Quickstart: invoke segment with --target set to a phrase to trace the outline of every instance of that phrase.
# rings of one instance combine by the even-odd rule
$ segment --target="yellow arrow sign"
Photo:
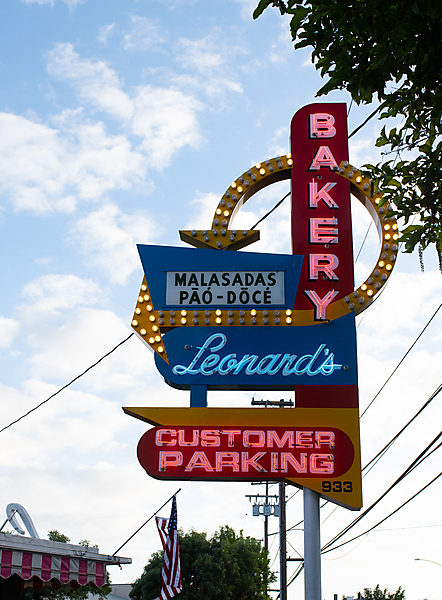
[[[316,324],[314,310],[255,310],[228,310],[216,309],[204,311],[188,311],[160,310],[153,306],[146,280],[143,279],[132,323],[133,329],[147,345],[168,362],[167,354],[161,336],[172,328],[186,326],[246,326],[250,325],[265,326],[298,326]],[[245,172],[231,184],[222,197],[215,211],[211,229],[205,230],[181,230],[180,235],[182,240],[199,248],[211,248],[217,250],[238,250],[259,239],[259,231],[253,230],[236,231],[229,228],[232,220],[242,205],[257,192],[270,184],[290,178],[293,162],[290,154],[259,163]],[[399,232],[395,218],[390,215],[390,207],[382,203],[382,193],[375,193],[370,180],[364,177],[358,169],[346,162],[339,164],[338,174],[350,181],[351,193],[367,208],[377,227],[381,247],[378,259],[369,276],[360,286],[343,299],[331,303],[327,308],[328,319],[334,320],[353,311],[358,314],[367,308],[383,289],[393,269],[397,257]]]
[[[166,426],[170,427],[191,426],[199,427],[204,426],[215,428],[231,426],[236,427],[244,426],[257,428],[262,427],[282,427],[292,429],[297,427],[310,428],[326,427],[339,429],[347,435],[353,444],[355,454],[352,466],[344,475],[334,478],[288,478],[284,480],[298,487],[306,487],[321,494],[324,498],[353,510],[359,510],[362,505],[362,494],[359,441],[359,420],[358,409],[326,409],[290,408],[281,409],[255,408],[169,408],[123,407],[125,413],[155,426]]]

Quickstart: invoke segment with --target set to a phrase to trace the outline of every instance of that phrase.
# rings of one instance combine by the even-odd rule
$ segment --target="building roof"
[[[25,581],[37,578],[43,582],[54,580],[61,583],[69,583],[74,587],[90,584],[100,587],[106,582],[106,565],[131,564],[131,558],[100,554],[98,548],[89,547],[10,534],[0,532],[0,577],[6,579],[15,573]]]

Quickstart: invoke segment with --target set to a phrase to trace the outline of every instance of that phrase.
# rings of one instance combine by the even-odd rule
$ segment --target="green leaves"
[[[388,160],[377,165],[366,166],[366,172],[379,183],[384,193],[384,201],[394,206],[396,216],[403,219],[406,224],[414,218],[413,229],[407,228],[402,236],[406,251],[411,252],[420,242],[424,248],[433,243],[439,250],[442,237],[442,84],[442,3],[431,0],[393,0],[387,3],[382,0],[357,0],[349,5],[347,0],[288,0],[261,0],[254,14],[255,19],[269,6],[277,7],[281,13],[292,14],[290,27],[295,49],[312,46],[312,60],[326,82],[317,92],[318,97],[337,89],[346,89],[357,104],[370,103],[376,98],[383,104],[380,119],[395,119],[394,126],[387,130],[386,125],[382,128],[376,143]]]
[[[390,593],[388,588],[381,590],[379,584],[373,590],[370,588],[365,588],[362,596],[363,600],[405,600],[405,593],[404,591],[400,586],[395,593]]]
[[[253,14],[253,18],[256,19],[263,13],[265,9],[271,5],[280,9],[281,14],[285,14],[287,12],[287,8],[285,4],[282,0],[260,0],[258,5]]]
[[[179,539],[183,592],[179,596],[180,600],[246,600],[252,598],[258,600],[271,600],[266,593],[266,580],[269,584],[275,580],[274,574],[270,572],[267,554],[258,541],[253,538],[243,536],[242,530],[238,536],[230,526],[223,526],[208,540],[206,534],[193,531],[186,534],[180,532]],[[161,587],[162,553],[157,552],[152,555],[141,576],[134,584],[130,596],[135,600],[152,600],[158,597]]]

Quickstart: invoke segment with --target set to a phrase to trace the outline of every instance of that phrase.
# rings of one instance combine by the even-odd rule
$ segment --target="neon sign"
[[[180,426],[178,427],[155,427],[144,434],[139,443],[137,452],[141,464],[151,476],[161,479],[264,479],[285,477],[290,478],[338,478],[347,472],[354,459],[354,450],[352,442],[342,430],[330,427],[296,428],[270,427],[214,427]]]
[[[227,337],[224,333],[215,333],[206,339],[196,355],[188,365],[176,365],[172,368],[172,372],[177,375],[201,375],[210,376],[217,373],[223,376],[230,374],[234,376],[240,374],[242,370],[246,375],[268,375],[273,376],[279,372],[284,376],[295,375],[299,376],[305,374],[311,377],[319,375],[328,376],[338,369],[342,369],[342,365],[334,363],[334,353],[329,350],[325,344],[320,344],[313,354],[306,354],[299,357],[295,354],[268,354],[262,357],[255,354],[246,354],[239,358],[236,353],[230,353],[222,357],[214,352],[220,350],[226,345]],[[209,356],[203,356],[209,351]]]
[[[251,167],[231,183],[217,205],[211,226],[203,230],[180,231],[180,238],[197,249],[144,245],[138,247],[145,274],[132,321],[132,328],[155,353],[155,365],[168,384],[179,389],[190,389],[190,410],[198,406],[198,422],[205,428],[186,430],[183,422],[146,419],[150,424],[167,426],[154,439],[149,433],[142,437],[140,460],[147,472],[159,478],[282,479],[323,492],[331,499],[352,509],[362,506],[360,467],[356,337],[355,316],[369,306],[383,289],[394,267],[398,250],[398,225],[370,180],[349,163],[346,105],[323,103],[304,107],[295,113],[291,125],[291,154],[270,159]],[[234,230],[231,223],[241,206],[266,185],[291,178],[292,215],[291,220],[292,255],[274,255],[263,253],[219,252],[215,250],[239,250],[259,239],[259,230]],[[213,409],[207,407],[207,390],[286,390],[295,391],[295,408],[288,411],[271,411],[278,414],[269,433],[265,428],[270,411],[258,411],[253,427],[229,429],[234,424],[228,417],[222,430]],[[355,290],[354,275],[350,193],[367,208],[377,227],[380,243],[379,257],[369,276]],[[335,447],[324,448],[290,446],[291,439],[304,439],[308,432],[321,432]],[[286,424],[288,416],[298,429],[280,431],[275,428]],[[272,448],[268,441],[277,437],[288,442]],[[156,461],[153,466],[147,457],[149,444]],[[139,409],[129,409],[128,413],[141,418]],[[178,417],[193,425],[184,411]],[[229,408],[233,420],[239,416]]]
[[[226,326],[251,325],[303,326],[336,319],[348,314],[358,314],[370,305],[383,289],[394,268],[398,250],[398,228],[395,218],[388,215],[391,207],[382,204],[382,193],[374,190],[372,182],[348,162],[345,105],[323,104],[305,107],[296,113],[292,123],[292,154],[269,159],[250,168],[234,181],[223,195],[215,211],[212,225],[205,230],[180,230],[181,239],[199,249],[198,254],[183,248],[163,246],[138,246],[147,278],[142,283],[132,322],[133,329],[163,360],[168,361],[163,334],[171,328],[221,325]],[[223,269],[233,274],[246,271],[282,271],[283,255],[259,254],[250,253],[232,252],[215,252],[211,250],[237,250],[259,239],[259,230],[230,230],[234,216],[243,204],[262,188],[292,176],[292,216],[293,260],[304,259],[301,276],[297,275],[298,264],[294,265],[292,287],[287,282],[287,275],[292,276],[292,267],[284,267],[285,302],[276,305],[280,297],[255,295],[256,304],[251,305],[251,287],[240,297],[238,293],[220,299],[204,293],[207,280],[201,273],[215,271],[222,276]],[[371,272],[360,286],[354,290],[351,233],[350,192],[366,207],[376,226],[380,242],[379,256]],[[199,280],[191,282],[195,295],[176,297],[172,306],[164,296],[165,284],[161,283],[165,271],[193,274],[195,260],[199,261],[203,257]],[[176,311],[205,309],[205,314],[181,319]],[[173,263],[170,253],[182,251],[183,263],[181,257]],[[295,301],[293,293],[299,285],[300,289]],[[205,253],[213,257],[205,263]]]
[[[349,181],[339,176],[338,161],[348,161],[346,105],[319,105],[314,113],[311,106],[305,107],[294,115],[291,126],[293,167],[292,172],[292,252],[304,254],[308,257],[301,274],[300,283],[301,293],[297,296],[294,308],[300,310],[314,309],[314,317],[318,322],[329,318],[330,305],[354,287],[351,228],[350,187]],[[302,135],[302,146],[298,141]]]
[[[354,324],[353,315],[348,315],[336,321],[313,327],[266,327],[266,347],[263,348],[262,328],[258,326],[232,327],[183,327],[174,329],[167,333],[169,364],[156,355],[155,360],[157,368],[168,384],[179,389],[191,389],[195,384],[209,389],[269,389],[292,390],[294,386],[316,387],[322,399],[329,397],[332,403],[330,392],[322,389],[324,385],[341,386],[339,405],[354,405],[352,390],[357,382],[356,346],[353,332]]]

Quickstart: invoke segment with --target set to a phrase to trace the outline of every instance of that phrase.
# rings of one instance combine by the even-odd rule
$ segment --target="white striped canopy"
[[[6,579],[15,574],[25,581],[31,580],[37,589],[49,581],[54,589],[65,582],[75,588],[80,586],[89,585],[100,587],[106,582],[106,566],[113,564],[126,564],[132,562],[130,558],[117,557],[99,554],[97,548],[86,547],[69,544],[0,533],[0,577]]]

